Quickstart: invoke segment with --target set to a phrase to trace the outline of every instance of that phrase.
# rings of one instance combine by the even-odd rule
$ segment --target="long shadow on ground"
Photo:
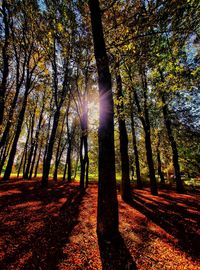
[[[2,185],[2,196],[1,201],[4,208],[1,208],[1,215],[2,225],[0,229],[0,233],[3,237],[2,246],[2,252],[1,269],[24,269],[28,270],[43,269],[53,270],[57,269],[60,261],[65,258],[62,250],[64,246],[69,239],[70,234],[75,225],[78,223],[79,209],[83,196],[79,191],[79,187],[75,185],[67,185],[62,183],[58,184],[50,183],[48,190],[41,190],[40,183],[26,181],[22,181],[17,183],[12,183]]]
[[[118,236],[110,241],[106,241],[106,240],[99,237],[98,238],[99,247],[102,264],[102,269],[105,270],[136,270],[136,265],[124,242],[124,241],[120,234]]]
[[[173,192],[170,193],[166,192],[160,192],[159,197],[152,196],[145,191],[136,191],[133,195],[133,200],[129,205],[142,213],[148,218],[162,228],[168,233],[177,239],[177,246],[182,250],[187,253],[194,258],[198,258],[199,254],[199,250],[200,236],[198,232],[200,221],[200,215],[198,211],[199,207],[197,199],[193,198],[188,195],[183,195],[177,194]]]

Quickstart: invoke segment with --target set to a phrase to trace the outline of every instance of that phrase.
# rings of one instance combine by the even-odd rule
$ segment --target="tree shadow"
[[[70,234],[74,227],[78,223],[79,209],[80,205],[83,198],[84,194],[79,192],[79,187],[70,185],[57,184],[51,183],[47,191],[39,189],[40,183],[26,183],[11,185],[12,189],[18,188],[21,192],[20,194],[11,194],[8,202],[8,196],[4,196],[4,198],[11,207],[10,215],[6,219],[1,227],[1,235],[6,234],[4,241],[9,248],[5,248],[5,255],[1,263],[1,269],[27,269],[31,270],[40,269],[46,269],[53,270],[58,269],[58,265],[61,260],[64,259],[63,248],[69,239]],[[16,223],[12,226],[13,221]]]
[[[198,258],[199,254],[199,250],[200,236],[198,232],[200,219],[199,213],[196,209],[197,206],[195,200],[189,200],[185,197],[181,195],[176,195],[176,198],[175,198],[169,194],[165,195],[163,191],[160,197],[156,197],[149,195],[144,196],[141,191],[141,193],[134,192],[133,201],[128,204],[137,210],[142,213],[167,232],[178,240],[176,245],[182,250],[187,253],[194,258]]]
[[[124,241],[120,234],[119,233],[116,237],[109,241],[104,239],[100,236],[98,236],[98,241],[101,259],[102,265],[102,269],[105,270],[136,270],[136,265],[129,251],[126,246]]]

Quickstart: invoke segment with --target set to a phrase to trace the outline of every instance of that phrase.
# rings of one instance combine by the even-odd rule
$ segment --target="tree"
[[[117,113],[119,128],[120,145],[121,163],[122,178],[121,185],[121,195],[123,200],[128,202],[132,199],[130,182],[129,167],[128,143],[128,137],[126,127],[123,98],[122,85],[122,81],[120,73],[119,61],[117,61],[115,67],[115,71],[117,90],[116,89],[117,101]]]
[[[108,238],[118,235],[118,208],[116,187],[115,170],[114,138],[114,123],[113,119],[114,115],[113,102],[112,90],[111,75],[109,69],[108,56],[107,58],[101,18],[101,12],[98,0],[89,0],[89,4],[93,37],[95,55],[98,74],[98,78],[100,105],[99,130],[98,136],[99,144],[99,172],[98,195],[97,234]]]

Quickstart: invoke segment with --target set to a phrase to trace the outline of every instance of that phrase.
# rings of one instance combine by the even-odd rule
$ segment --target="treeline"
[[[30,179],[42,173],[42,186],[46,188],[50,176],[57,181],[58,175],[70,182],[79,172],[81,190],[88,186],[89,172],[98,173],[97,163],[99,162],[99,177],[103,183],[110,177],[111,186],[115,185],[115,170],[121,174],[121,192],[124,200],[130,200],[130,180],[132,176],[138,188],[142,187],[149,178],[152,195],[158,195],[157,186],[159,182],[164,185],[166,180],[172,175],[178,192],[184,192],[183,173],[188,177],[198,176],[200,169],[199,131],[200,133],[199,116],[200,95],[199,90],[199,17],[198,1],[193,0],[169,1],[160,0],[156,1],[100,1],[100,10],[97,1],[69,1],[3,0],[1,6],[1,37],[0,44],[2,53],[0,58],[1,72],[0,99],[0,170],[3,180],[9,180],[11,173],[22,174],[24,179]],[[99,130],[97,135],[98,123],[91,125],[94,120],[95,112],[89,107],[97,101],[97,83],[99,84],[100,106]],[[99,192],[106,193],[103,185]],[[99,143],[99,157],[97,153],[97,143]]]

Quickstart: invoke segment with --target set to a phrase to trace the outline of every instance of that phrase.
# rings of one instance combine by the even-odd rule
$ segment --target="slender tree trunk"
[[[16,106],[19,93],[20,88],[18,86],[16,89],[15,95],[12,102],[11,107],[9,111],[8,120],[6,124],[6,126],[3,133],[0,143],[0,150],[6,143],[7,139],[9,135],[10,129],[12,125],[12,120],[14,112],[14,110]]]
[[[71,158],[72,147],[72,143],[71,139],[72,141],[71,137],[68,143],[67,159],[67,176],[68,182],[71,182],[72,180],[72,173]]]
[[[141,179],[140,170],[139,155],[138,151],[136,138],[135,127],[133,115],[133,110],[131,110],[131,121],[132,137],[133,147],[135,159],[136,176],[137,178],[137,188],[142,190],[143,186]]]
[[[2,172],[2,170],[3,168],[7,158],[10,151],[11,145],[12,147],[13,138],[11,138],[4,147],[0,162],[0,176]]]
[[[17,178],[19,178],[20,173],[23,162],[25,157],[25,153],[26,151],[25,146],[24,148],[20,162],[17,175]]]
[[[101,12],[98,0],[89,0],[89,4],[91,15],[91,20],[95,55],[98,74],[98,79],[100,99],[100,106],[99,129],[98,137],[99,141],[99,173],[98,196],[97,225],[97,231],[98,235],[107,238],[117,237],[118,233],[118,208],[116,184],[115,169],[115,161],[114,138],[114,111],[112,90],[111,75],[109,69],[109,65],[106,51],[101,18]]]
[[[115,72],[116,72],[117,93],[117,98],[119,102],[117,106],[118,118],[119,130],[120,144],[121,164],[122,176],[121,187],[120,192],[121,190],[121,195],[123,200],[128,202],[132,199],[130,182],[129,167],[128,143],[128,139],[125,120],[124,117],[124,108],[123,99],[122,86],[122,82],[119,67],[119,63],[116,63],[116,68]]]
[[[3,0],[2,3],[2,9],[4,28],[4,43],[2,47],[2,57],[3,63],[2,76],[2,80],[0,86],[0,126],[2,125],[3,121],[4,112],[5,102],[5,95],[7,87],[7,81],[9,73],[9,56],[8,52],[9,48],[9,24],[9,17],[8,19],[9,14],[8,5],[6,0]]]
[[[5,148],[2,148],[1,152],[0,165],[0,176],[6,159],[7,146],[3,147]]]
[[[164,174],[163,174],[162,170],[162,166],[160,152],[160,134],[158,134],[158,138],[157,149],[157,156],[158,170],[158,174],[160,178],[161,184],[165,184]]]
[[[35,168],[34,176],[36,179],[38,170],[41,154],[42,154],[42,146],[41,144],[39,152],[38,157]]]
[[[80,178],[80,189],[83,190],[84,190],[85,185],[84,181],[85,175],[85,166],[84,151],[84,135],[82,130],[82,132],[80,144],[80,163],[81,167]]]
[[[89,164],[88,149],[88,136],[85,136],[85,142],[84,140],[85,148],[85,179],[86,179],[85,183],[85,187],[87,188],[89,183]]]
[[[54,118],[53,125],[49,142],[48,146],[47,153],[43,167],[42,185],[42,187],[47,187],[48,185],[48,180],[50,169],[51,161],[53,152],[53,148],[55,140],[56,134],[57,129],[60,115],[60,108],[57,108],[56,112],[55,113]]]
[[[67,180],[66,179],[67,167],[68,151],[67,149],[67,151],[66,158],[64,169],[63,176],[63,181]]]
[[[28,150],[28,145],[30,137],[31,130],[30,126],[31,128],[31,124],[30,122],[28,126],[27,124],[27,137],[26,142],[24,148],[24,154],[25,152],[24,156],[23,169],[23,177],[25,180],[25,171],[27,163],[28,154],[29,148]]]
[[[38,142],[36,142],[34,149],[33,157],[31,165],[30,172],[28,178],[29,180],[32,179],[33,172],[35,164],[36,158],[38,147]]]
[[[77,172],[78,167],[79,155],[77,154],[75,166],[74,170],[74,174],[73,178],[75,181]]]
[[[169,118],[168,108],[166,102],[164,95],[164,93],[162,94],[163,112],[164,120],[168,135],[172,151],[173,159],[173,164],[175,173],[176,185],[176,189],[178,193],[184,193],[184,188],[183,183],[181,179],[181,177],[179,161],[178,151],[175,139],[173,135],[171,124],[171,122]]]
[[[140,121],[141,121],[145,134],[145,145],[147,160],[149,172],[150,180],[151,195],[158,195],[157,189],[157,185],[156,181],[154,165],[153,160],[152,149],[151,144],[151,140],[150,127],[148,111],[147,102],[147,97],[146,93],[147,89],[146,82],[144,84],[143,82],[144,100],[144,117],[143,115],[137,93],[135,89],[133,89],[134,97],[138,112]]]
[[[165,181],[164,176],[162,170],[162,165],[161,161],[160,152],[159,148],[157,148],[157,155],[158,169],[158,174],[160,178],[161,184],[165,184]]]
[[[33,134],[34,130],[35,118],[36,109],[35,107],[34,112],[32,116],[31,127],[30,126],[31,132],[30,131],[31,139],[31,145],[28,157],[28,159],[24,175],[24,179],[28,179],[31,165],[32,157],[33,157],[34,145],[34,141]]]
[[[7,165],[3,179],[4,180],[9,180],[11,173],[14,160],[17,148],[18,141],[20,136],[23,122],[26,108],[28,95],[27,91],[26,90],[25,95],[23,101],[22,107],[20,112],[19,115],[16,130],[14,139],[10,153],[9,159]]]
[[[145,69],[143,66],[141,74],[143,91],[144,101],[144,111],[145,123],[144,127],[145,135],[145,143],[147,159],[149,171],[150,181],[151,194],[154,195],[158,195],[156,179],[155,174],[155,170],[154,166],[152,149],[151,138],[151,134],[149,117],[149,113],[147,103],[147,93],[148,89],[146,75]]]
[[[151,143],[150,127],[146,126],[145,127],[145,144],[147,160],[149,171],[150,182],[151,194],[154,195],[158,195],[157,189],[157,185],[156,181],[154,165],[153,160],[152,150]]]
[[[56,154],[55,166],[53,178],[56,182],[57,181],[58,167],[59,167],[60,159],[61,158],[60,155],[60,151],[61,141],[63,133],[64,126],[65,116],[63,118],[61,130],[59,138],[58,143]]]

